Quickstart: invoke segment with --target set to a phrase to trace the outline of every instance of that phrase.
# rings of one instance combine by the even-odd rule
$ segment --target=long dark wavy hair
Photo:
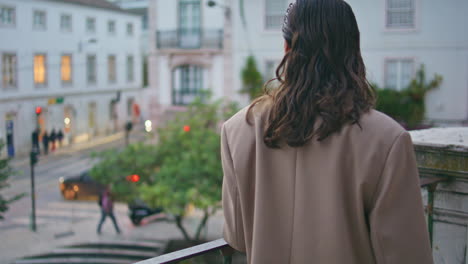
[[[342,0],[298,0],[290,5],[285,16],[283,28],[283,36],[288,48],[281,62],[276,70],[276,78],[268,82],[264,88],[264,95],[254,100],[248,111],[247,118],[248,123],[250,113],[256,104],[262,101],[271,100],[272,104],[266,129],[264,133],[264,141],[267,146],[273,148],[278,148],[285,143],[293,148],[305,145],[315,135],[320,142],[335,132],[339,132],[344,125],[350,123],[359,125],[360,116],[374,107],[375,97],[372,89],[366,78],[366,71],[360,51],[360,34],[354,14],[350,6]],[[275,89],[267,89],[268,85],[275,80],[279,81],[279,87]]]

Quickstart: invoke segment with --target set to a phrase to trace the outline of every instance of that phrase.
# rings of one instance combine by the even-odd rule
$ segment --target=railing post
[[[428,186],[427,188],[428,192],[428,200],[427,211],[428,225],[428,229],[430,238],[431,248],[433,244],[433,214],[434,200],[435,192],[438,183],[437,182],[429,185]]]

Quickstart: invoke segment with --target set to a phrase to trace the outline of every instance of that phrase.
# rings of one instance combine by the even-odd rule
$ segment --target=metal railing
[[[180,261],[193,258],[213,251],[220,250],[224,258],[224,264],[232,264],[232,255],[234,254],[235,250],[229,246],[224,239],[217,239],[219,240],[212,241],[189,248],[177,251],[137,263],[138,264],[163,264],[176,263]],[[421,178],[420,188],[427,188],[428,192],[428,201],[426,209],[428,221],[428,230],[430,237],[431,244],[432,246],[433,232],[433,218],[434,198],[434,194],[438,184],[447,181],[448,177],[429,177],[425,178]]]
[[[199,29],[186,29],[180,28],[175,30],[161,31],[157,31],[156,38],[157,49],[223,49],[223,30]]]

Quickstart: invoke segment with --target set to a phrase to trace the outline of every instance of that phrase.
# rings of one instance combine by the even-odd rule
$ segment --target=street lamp
[[[222,4],[220,4],[217,2],[213,0],[209,0],[207,3],[208,7],[219,7],[224,9],[225,10],[225,14],[226,18],[230,19],[230,7]]]

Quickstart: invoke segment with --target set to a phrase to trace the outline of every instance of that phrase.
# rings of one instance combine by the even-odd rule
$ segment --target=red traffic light
[[[35,109],[35,113],[38,115],[42,113],[42,108],[40,107],[36,107]]]
[[[133,182],[138,182],[140,180],[140,176],[136,174],[132,175],[127,176],[127,180]]]
[[[183,129],[185,132],[189,132],[191,128],[189,127],[191,126],[185,125],[183,128]]]

